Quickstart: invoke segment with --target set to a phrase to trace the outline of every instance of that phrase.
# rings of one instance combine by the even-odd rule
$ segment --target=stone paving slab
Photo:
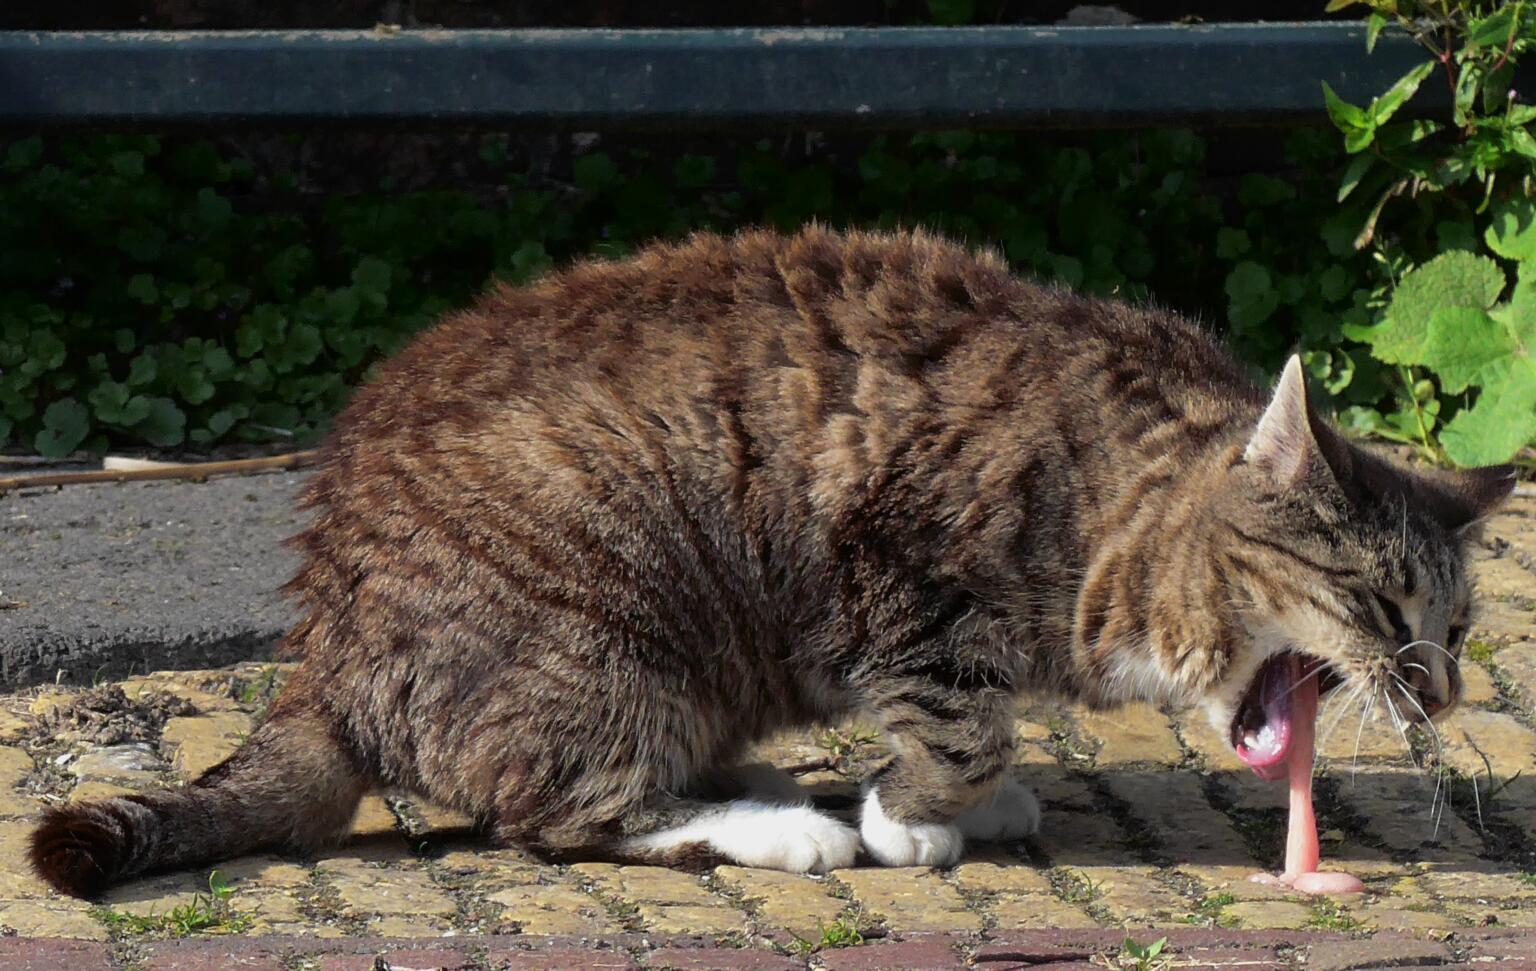
[[[1277,866],[1283,849],[1284,787],[1256,781],[1197,718],[1143,706],[1106,714],[1040,704],[1020,710],[1017,776],[1040,795],[1044,811],[1040,835],[1005,846],[977,846],[954,868],[890,870],[860,865],[821,878],[723,866],[705,875],[602,864],[555,866],[480,841],[465,818],[402,794],[381,793],[364,800],[348,842],[315,859],[251,857],[218,864],[229,898],[212,904],[207,870],[159,875],[123,885],[95,904],[59,897],[29,875],[21,860],[30,819],[49,803],[180,784],[235,749],[279,688],[289,668],[258,660],[199,670],[142,671],[92,687],[34,686],[0,696],[0,969],[38,967],[341,969],[355,967],[730,967],[795,968],[1111,966],[1126,935],[1146,944],[1162,936],[1195,951],[1173,966],[1351,968],[1363,960],[1429,966],[1536,963],[1527,929],[1536,929],[1536,501],[1521,500],[1486,525],[1475,542],[1475,573],[1488,601],[1463,659],[1469,685],[1480,686],[1434,736],[1359,719],[1326,740],[1316,789],[1326,862],[1362,876],[1369,893],[1338,902],[1303,898],[1247,881],[1254,869]],[[831,808],[847,809],[862,779],[887,753],[880,739],[860,725],[774,739],[757,756],[798,770],[805,785]],[[177,912],[202,928],[177,941]],[[1065,948],[1032,958],[1021,948]]]
[[[1427,938],[1386,931],[1367,939],[1334,933],[1215,930],[1173,929],[1155,940],[1104,930],[1065,930],[893,935],[858,945],[787,954],[750,943],[738,944],[694,935],[508,938],[493,936],[465,936],[449,940],[370,937],[328,941],[282,936],[156,941],[125,948],[90,942],[12,938],[0,940],[0,970],[65,969],[72,971],[208,971],[231,968],[259,971],[532,971],[538,969],[669,969],[676,971],[936,971],[1045,969],[1055,971],[1080,968],[1215,971],[1303,969],[1307,971],[1354,971],[1386,967],[1520,969],[1536,965],[1536,933],[1463,931]],[[1140,965],[1128,947],[1158,944],[1162,944],[1157,958]]]

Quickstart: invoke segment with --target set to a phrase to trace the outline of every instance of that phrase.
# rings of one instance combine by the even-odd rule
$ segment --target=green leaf
[[[139,273],[131,277],[128,281],[124,291],[126,295],[146,305],[152,305],[158,301],[159,292],[151,275],[146,273]]]
[[[126,178],[133,178],[143,175],[144,169],[142,153],[131,151],[117,152],[112,156],[111,161],[112,168],[117,174]]]
[[[93,388],[86,398],[100,420],[110,422],[116,422],[119,414],[130,396],[130,390],[126,385],[113,381],[105,381]]]
[[[1216,242],[1216,252],[1218,257],[1224,259],[1233,259],[1246,253],[1251,249],[1251,241],[1248,233],[1242,230],[1228,227],[1222,227],[1217,231]]]
[[[1371,344],[1373,355],[1380,360],[1395,364],[1432,364],[1426,358],[1425,347],[1433,314],[1443,307],[1462,307],[1485,311],[1492,307],[1505,285],[1504,272],[1489,258],[1458,250],[1444,253],[1406,274],[1398,284],[1382,321],[1378,326],[1358,331],[1359,337]]]
[[[1498,255],[1516,261],[1536,260],[1536,204],[1525,198],[1514,198],[1499,205],[1483,237],[1489,249]]]
[[[1440,250],[1459,249],[1475,253],[1478,245],[1472,222],[1468,220],[1442,220],[1435,225],[1436,239]]]
[[[233,208],[230,202],[210,187],[204,187],[197,192],[196,200],[198,217],[204,222],[213,226],[220,226],[227,222],[233,214]]]
[[[169,447],[181,444],[185,437],[186,416],[178,406],[170,399],[162,397],[147,398],[148,414],[133,427],[135,432],[151,444],[162,447]]]
[[[182,371],[177,378],[177,391],[188,404],[201,404],[211,399],[217,391],[216,387],[202,367],[191,367]]]
[[[366,257],[358,262],[351,275],[352,284],[365,293],[385,294],[390,290],[392,271],[390,264],[383,260],[375,257]]]
[[[1526,128],[1512,127],[1506,132],[1509,146],[1518,154],[1529,159],[1536,159],[1536,139]]]
[[[1275,287],[1270,272],[1263,266],[1251,261],[1244,261],[1236,266],[1228,275],[1225,285],[1225,291],[1229,299],[1228,311],[1231,323],[1238,328],[1245,329],[1255,327],[1269,318],[1279,306],[1279,294]]]
[[[1487,16],[1471,20],[1467,25],[1464,44],[1471,49],[1487,46],[1502,48],[1509,42],[1516,24],[1516,20],[1521,4],[1517,3],[1506,3]]]
[[[325,311],[327,318],[340,324],[351,325],[361,308],[361,302],[357,291],[353,286],[331,290],[327,293],[325,299]]]
[[[1373,129],[1387,122],[1397,111],[1417,90],[1423,81],[1435,67],[1436,61],[1427,61],[1412,69],[1396,82],[1382,95],[1372,101],[1369,109],[1370,125]]]
[[[1436,307],[1430,317],[1423,356],[1431,365],[1446,393],[1462,393],[1470,385],[1482,383],[1482,377],[1491,366],[1496,370],[1514,351],[1512,336],[1506,328],[1482,309],[1465,306]]]
[[[202,359],[203,366],[211,377],[217,379],[227,378],[232,372],[234,367],[234,360],[225,347],[210,344],[205,348]]]
[[[614,184],[619,178],[618,168],[606,153],[598,152],[579,157],[572,162],[573,179],[578,187],[587,192],[597,192]]]
[[[1481,72],[1475,69],[1473,65],[1464,64],[1457,78],[1453,106],[1453,118],[1457,125],[1466,125],[1480,90]]]
[[[1357,188],[1361,180],[1377,159],[1371,154],[1361,154],[1353,158],[1342,175],[1335,201],[1342,202]]]
[[[32,167],[40,160],[43,152],[43,143],[41,138],[34,135],[12,143],[7,149],[4,166],[7,170],[15,172]]]
[[[1342,266],[1334,265],[1324,271],[1317,279],[1318,292],[1328,301],[1336,301],[1341,300],[1351,292],[1351,280],[1349,275]]]
[[[86,439],[90,429],[90,414],[87,407],[72,397],[56,401],[49,405],[43,416],[43,427],[34,438],[34,446],[39,453],[50,458],[61,458],[71,453]]]
[[[1536,368],[1530,358],[1521,358],[1498,383],[1484,386],[1473,407],[1461,411],[1440,431],[1440,441],[1448,456],[1462,467],[1503,463],[1536,437]]]
[[[1371,132],[1370,121],[1364,110],[1340,99],[1325,81],[1322,85],[1327,111],[1336,128],[1345,135],[1347,148],[1352,154],[1365,146],[1349,147],[1349,141],[1352,136],[1358,138],[1363,134],[1368,145]]]
[[[140,386],[152,383],[158,377],[158,363],[155,357],[147,351],[136,356],[131,363],[127,383],[131,386]]]
[[[1367,18],[1366,49],[1368,54],[1373,52],[1381,30],[1388,24],[1387,16],[1379,12],[1374,12]]]
[[[117,233],[116,242],[119,248],[132,258],[141,262],[150,262],[159,258],[166,239],[166,233],[157,226],[143,224],[121,228]]]

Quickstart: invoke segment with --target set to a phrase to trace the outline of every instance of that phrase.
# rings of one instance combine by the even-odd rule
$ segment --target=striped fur
[[[1363,656],[1384,651],[1355,594],[1420,569],[1435,619],[1465,608],[1451,506],[1477,515],[1499,492],[1449,480],[1415,491],[1406,477],[1282,408],[1270,438],[1328,458],[1290,481],[1270,451],[1246,459],[1268,399],[1209,335],[1176,316],[1038,287],[1010,276],[1001,261],[921,234],[842,236],[812,227],[790,238],[763,232],[655,246],[622,263],[582,263],[523,290],[499,289],[422,335],[363,388],[335,425],[324,465],[306,490],[315,521],[294,541],[304,564],[289,588],[304,610],[285,647],[302,661],[270,719],[235,756],[183,791],[54,809],[34,836],[33,864],[60,889],[85,894],[135,873],[263,848],[308,849],[339,833],[364,786],[400,786],[475,815],[497,839],[572,860],[658,844],[641,837],[721,810],[698,787],[767,733],[862,712],[878,719],[899,753],[873,780],[884,825],[945,825],[996,794],[1011,754],[1013,700],[1022,693],[1051,693],[1105,706],[1138,697],[1183,704],[1226,697],[1297,615]],[[712,859],[710,846],[672,848],[665,860]]]

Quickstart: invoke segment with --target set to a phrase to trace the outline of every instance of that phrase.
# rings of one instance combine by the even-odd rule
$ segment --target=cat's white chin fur
[[[859,845],[859,835],[850,827],[807,806],[767,804],[749,800],[738,800],[704,813],[682,825],[627,840],[622,848],[629,851],[661,852],[700,843],[743,866],[798,872],[822,873],[854,864]]]
[[[860,833],[864,846],[875,859],[885,866],[947,866],[957,861],[963,852],[965,837],[958,825],[951,823],[906,824],[891,819],[881,806],[877,789],[871,788],[864,799],[860,824]]]
[[[955,823],[967,839],[978,841],[1002,841],[1018,839],[1038,832],[1040,824],[1040,811],[1037,800],[1030,791],[1011,778],[1005,778],[992,794],[958,816]]]

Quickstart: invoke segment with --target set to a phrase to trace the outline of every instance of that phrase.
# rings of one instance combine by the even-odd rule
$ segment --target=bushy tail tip
[[[63,894],[92,899],[105,891],[117,877],[129,838],[129,816],[119,804],[129,803],[127,799],[113,799],[102,802],[49,808],[31,835],[28,855],[30,864],[39,877]]]

